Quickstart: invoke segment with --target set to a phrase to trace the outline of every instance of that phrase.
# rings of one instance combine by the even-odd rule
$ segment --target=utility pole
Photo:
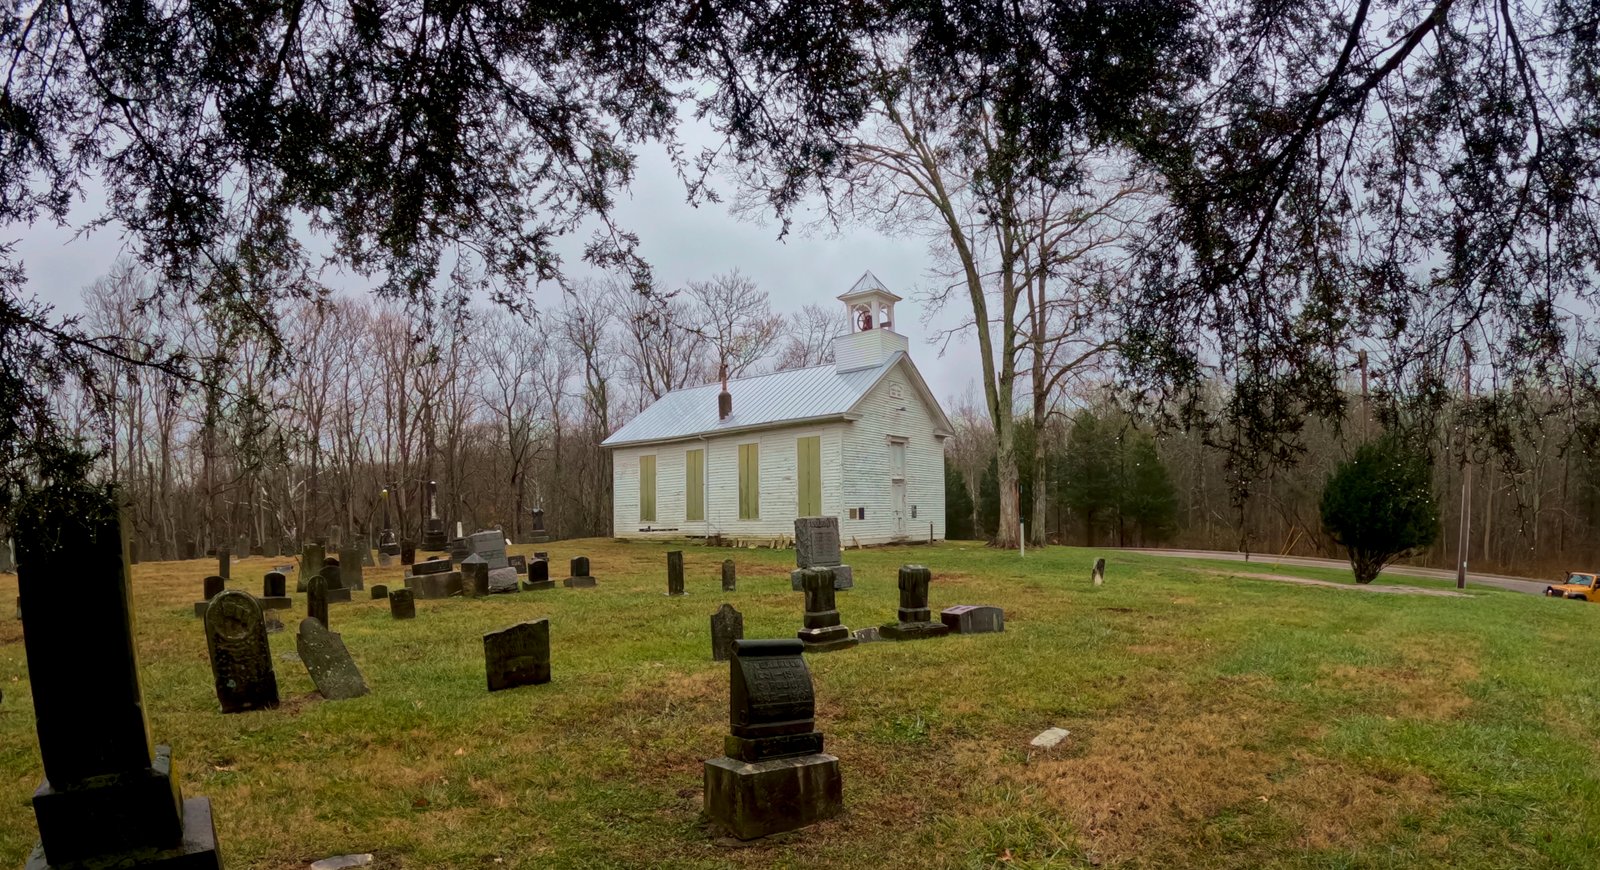
[[[1463,478],[1460,511],[1460,525],[1458,545],[1457,589],[1464,589],[1467,570],[1468,548],[1471,526],[1471,465],[1469,452],[1470,442],[1466,418],[1462,417],[1461,440]],[[1471,377],[1472,351],[1470,343],[1463,341],[1463,411],[1468,413],[1471,399]]]

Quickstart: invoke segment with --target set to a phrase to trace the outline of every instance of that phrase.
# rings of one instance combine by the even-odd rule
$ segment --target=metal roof
[[[909,357],[898,351],[878,366],[839,373],[832,364],[730,380],[728,387],[734,411],[726,420],[718,420],[719,382],[667,393],[601,443],[607,447],[674,440],[845,416],[891,368]]]

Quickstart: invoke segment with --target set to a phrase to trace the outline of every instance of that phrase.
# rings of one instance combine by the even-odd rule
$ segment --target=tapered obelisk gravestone
[[[152,746],[133,638],[130,571],[115,490],[79,482],[59,482],[24,493],[17,507],[16,534],[19,591],[27,614],[24,641],[45,780],[32,797],[41,839],[26,864],[28,870],[91,864],[132,868],[182,868],[188,870],[221,870],[209,799],[183,799],[168,746]]]
[[[429,481],[427,485],[426,499],[428,510],[428,515],[421,538],[421,550],[433,552],[444,551],[449,543],[444,522],[438,515],[437,492],[437,481]]]
[[[213,598],[205,614],[206,639],[218,697],[224,714],[275,707],[279,704],[279,693],[271,656],[263,610],[255,598],[241,590],[223,591]]]
[[[904,565],[898,571],[898,582],[900,597],[897,622],[880,626],[880,637],[890,640],[909,640],[936,637],[949,633],[950,629],[942,622],[931,621],[931,612],[928,604],[929,586],[931,579],[931,570],[921,565]]]
[[[685,594],[684,563],[682,551],[670,551],[666,554],[667,570],[667,596],[680,596]]]
[[[380,554],[390,556],[400,555],[402,548],[397,536],[391,526],[390,517],[390,495],[394,488],[386,488],[381,491],[383,525],[378,535],[377,549]]]
[[[853,647],[859,642],[842,622],[835,603],[834,575],[829,567],[798,569],[795,573],[799,575],[805,595],[803,629],[797,633],[807,652],[823,652]]]
[[[730,733],[725,740],[725,755],[704,763],[704,798],[706,814],[717,828],[739,839],[752,839],[802,827],[835,816],[842,810],[842,781],[837,758],[823,753],[823,735],[815,729],[813,688],[799,640],[741,640],[734,642],[734,654],[730,662]]]

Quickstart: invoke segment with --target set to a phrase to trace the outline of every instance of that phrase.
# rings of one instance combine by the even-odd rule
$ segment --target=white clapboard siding
[[[797,513],[796,440],[804,437],[821,436],[822,506],[825,515],[839,516],[843,543],[882,544],[899,538],[893,513],[889,438],[906,438],[907,515],[904,538],[926,541],[931,523],[936,540],[945,537],[943,440],[936,436],[936,414],[912,385],[905,358],[858,405],[858,419],[767,429],[613,450],[614,496],[614,535],[625,538],[721,535],[737,538],[772,538],[791,535]],[[746,521],[738,518],[738,448],[745,443],[760,443],[760,518]],[[685,451],[692,449],[706,449],[706,516],[704,521],[686,522]],[[656,455],[656,519],[648,524],[638,521],[639,456]],[[866,508],[866,519],[850,520],[850,507]],[[918,517],[908,516],[914,504]]]

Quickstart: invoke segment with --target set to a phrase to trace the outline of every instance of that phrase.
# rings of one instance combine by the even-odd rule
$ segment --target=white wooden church
[[[623,538],[722,536],[736,538],[792,536],[794,519],[801,516],[838,516],[842,543],[870,544],[945,537],[944,440],[952,434],[951,424],[912,361],[907,338],[895,330],[894,305],[901,300],[868,272],[841,299],[852,327],[833,341],[833,364],[761,375],[679,390],[662,397],[602,443],[612,451],[614,487],[614,535]]]

